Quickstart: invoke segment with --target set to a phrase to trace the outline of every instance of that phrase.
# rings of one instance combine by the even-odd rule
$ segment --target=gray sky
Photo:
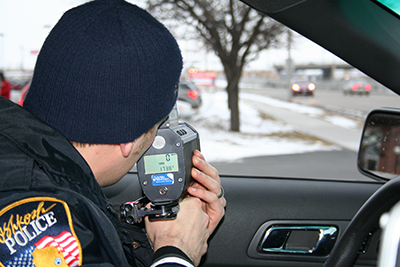
[[[52,27],[54,26],[65,11],[78,4],[84,2],[80,0],[0,0],[0,69],[19,69],[22,67],[27,70],[33,69],[36,59],[36,52],[40,50],[42,43]],[[320,48],[318,46],[303,38],[296,38],[296,49],[292,51],[292,56],[296,64],[321,63],[329,63],[340,62],[336,57]],[[201,50],[202,46],[200,44],[184,42],[178,40],[185,60],[185,64],[192,65],[201,69],[218,70],[222,69],[219,63],[219,59],[214,56],[212,52]],[[272,69],[274,64],[284,64],[288,52],[284,50],[272,50],[260,54],[259,60],[250,64],[246,69]],[[143,7],[144,0],[128,0]]]

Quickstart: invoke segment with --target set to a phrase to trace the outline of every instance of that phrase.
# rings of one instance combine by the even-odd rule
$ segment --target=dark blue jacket
[[[135,258],[131,237],[137,237],[140,244],[146,238],[141,229],[133,227],[130,236],[122,228],[115,216],[111,205],[93,175],[87,163],[63,135],[14,103],[0,96],[0,262],[5,266],[19,261],[32,262],[37,266],[45,262],[54,262],[66,266],[73,266],[91,264],[98,266],[135,266],[150,265],[149,258],[153,257],[152,253],[140,251]],[[167,256],[174,255],[181,258],[185,258],[178,249],[165,249]],[[170,263],[162,266],[182,266]],[[158,253],[157,258],[163,257],[162,252]]]

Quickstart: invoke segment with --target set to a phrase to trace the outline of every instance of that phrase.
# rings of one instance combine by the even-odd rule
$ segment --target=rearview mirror
[[[358,168],[361,173],[375,179],[392,179],[400,175],[400,110],[394,109],[384,108],[372,111],[368,116],[365,122],[358,157]]]

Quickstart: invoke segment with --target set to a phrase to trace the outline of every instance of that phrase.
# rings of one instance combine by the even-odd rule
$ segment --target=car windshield
[[[305,84],[310,82],[309,81],[303,80],[295,80],[293,83]]]

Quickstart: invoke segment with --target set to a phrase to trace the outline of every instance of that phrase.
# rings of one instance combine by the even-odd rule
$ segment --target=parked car
[[[293,82],[291,87],[292,89],[292,95],[295,96],[302,95],[309,96],[313,96],[315,88],[315,84],[311,82],[302,80],[298,80],[298,81]]]
[[[381,132],[382,138],[376,154],[372,157],[360,154],[358,159],[367,158],[366,165],[355,158],[354,163],[367,178],[363,181],[355,179],[344,180],[338,176],[342,166],[327,158],[327,166],[334,166],[337,171],[327,170],[331,178],[323,178],[317,174],[306,176],[294,176],[289,175],[273,176],[266,170],[264,176],[252,173],[237,175],[228,175],[220,173],[227,201],[226,215],[219,227],[209,241],[208,251],[201,262],[200,267],[209,267],[213,266],[226,267],[238,266],[245,267],[277,266],[294,267],[306,266],[325,267],[376,266],[381,237],[379,227],[380,216],[400,200],[399,172],[391,167],[391,173],[386,173],[385,168],[373,169],[382,158],[389,154],[393,157],[384,159],[390,164],[397,165],[398,139],[393,139],[382,146],[388,136]],[[243,0],[248,5],[282,23],[320,45],[388,88],[396,94],[400,94],[400,76],[397,72],[400,68],[400,17],[381,5],[386,1],[334,0]],[[131,201],[141,196],[136,172],[132,171],[121,181],[123,190],[117,196],[110,195],[112,202]],[[399,119],[394,115],[391,120],[387,120],[385,130],[393,133],[400,125]],[[367,137],[371,127],[374,123],[373,116],[367,120],[363,136]],[[258,157],[254,164],[263,166],[271,164],[266,157]],[[384,110],[377,112],[383,117],[398,113],[398,111]],[[283,160],[279,162],[288,169],[294,168],[291,161]],[[264,146],[266,151],[274,144],[267,144],[258,143],[254,149]],[[365,153],[364,142],[369,142],[367,138],[359,143]],[[355,102],[365,101],[367,98],[354,98]],[[233,169],[239,162],[232,162]],[[337,138],[343,139],[338,133]]]
[[[368,96],[370,93],[372,88],[371,84],[366,81],[362,80],[350,80],[345,82],[342,88],[344,96],[345,95],[350,95],[350,96],[354,95],[358,95],[362,96],[363,95]]]
[[[193,83],[189,81],[183,81],[183,80],[179,82],[178,100],[184,101],[190,104],[193,109],[196,109],[200,107],[202,103],[201,94],[201,90]]]
[[[179,84],[179,89],[178,93],[177,106],[179,113],[180,118],[185,119],[189,119],[197,112],[199,108],[202,104],[201,91],[195,84],[189,81],[182,80]]]

